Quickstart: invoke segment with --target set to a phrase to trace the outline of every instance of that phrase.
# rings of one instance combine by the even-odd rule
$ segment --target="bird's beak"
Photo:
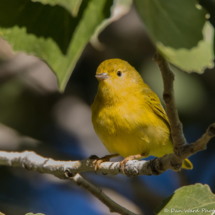
[[[109,75],[106,73],[98,73],[100,74],[96,74],[95,77],[99,80],[104,80],[109,78]]]

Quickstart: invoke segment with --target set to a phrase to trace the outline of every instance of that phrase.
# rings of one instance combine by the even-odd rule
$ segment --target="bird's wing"
[[[152,109],[155,113],[163,119],[164,119],[166,123],[167,123],[169,127],[170,125],[169,120],[165,111],[157,95],[149,88],[145,88],[144,91],[145,91],[146,101],[148,104]]]

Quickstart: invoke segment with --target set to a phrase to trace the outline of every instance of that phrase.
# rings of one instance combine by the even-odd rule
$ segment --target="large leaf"
[[[158,208],[157,208],[155,212],[160,215],[177,214],[189,214],[187,215],[194,214],[202,215],[209,214],[215,214],[215,196],[211,191],[208,185],[197,184],[195,185],[185,186],[175,191],[175,193],[163,201],[162,205]]]
[[[75,65],[88,41],[98,25],[106,18],[110,16],[110,8],[113,2],[112,0],[83,0],[79,8],[76,3],[73,8],[69,2],[65,0],[60,4],[65,6],[63,7],[58,5],[52,6],[60,1],[54,0],[40,0],[40,2],[33,2],[29,0],[0,0],[0,36],[7,40],[15,51],[23,51],[37,56],[46,61],[56,74],[58,79],[60,90],[63,91]],[[74,13],[74,8],[76,8],[76,13],[77,17],[73,17]],[[43,4],[41,2],[46,3],[50,2],[52,4]]]
[[[206,67],[210,68],[213,67],[214,52],[213,50],[214,30],[212,26],[205,21],[206,10],[196,7],[196,0],[135,0],[137,8],[148,31],[149,35],[157,48],[164,56],[167,60],[179,68],[187,72],[194,72],[202,73]]]
[[[40,2],[44,4],[56,5],[56,4],[60,5],[64,7],[70,11],[74,17],[77,16],[79,9],[80,6],[82,2],[82,0],[31,0],[35,2]]]
[[[135,3],[143,21],[151,37],[154,42],[161,42],[164,46],[168,46],[174,48],[187,48],[189,49],[197,45],[198,42],[203,38],[202,31],[203,26],[205,22],[205,16],[206,12],[204,10],[200,10],[196,8],[196,0],[138,0],[134,0]]]
[[[194,71],[199,73],[203,73],[206,68],[212,68],[214,65],[213,61],[214,57],[213,43],[214,37],[214,30],[212,26],[209,22],[206,22],[204,27],[203,29],[204,39],[199,42],[197,46],[190,49],[180,48],[182,49],[176,49],[169,47],[165,47],[162,43],[158,42],[156,44],[157,47],[161,53],[165,56],[167,60],[179,68],[189,73]]]

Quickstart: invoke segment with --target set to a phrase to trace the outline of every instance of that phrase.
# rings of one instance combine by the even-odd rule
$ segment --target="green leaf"
[[[209,22],[206,22],[204,27],[203,29],[203,33],[204,37],[202,41],[199,42],[197,46],[189,50],[183,48],[179,49],[175,49],[170,47],[165,47],[162,43],[158,42],[156,44],[157,47],[160,52],[164,55],[166,59],[177,67],[189,73],[194,71],[199,73],[203,73],[206,68],[213,68],[214,64],[213,62],[214,56],[213,42],[214,38],[214,30],[212,26]]]
[[[174,194],[163,201],[162,205],[158,208],[157,208],[155,212],[160,215],[179,214],[184,214],[191,215],[196,214],[200,215],[211,214],[215,213],[215,196],[211,191],[208,185],[197,184],[195,185],[185,186],[177,190],[176,190]]]
[[[213,61],[214,57],[213,43],[214,37],[214,28],[205,20],[206,11],[200,7],[196,7],[196,0],[135,0],[135,2],[145,25],[152,40],[162,55],[171,63],[177,67],[187,72],[194,72],[203,73],[205,68],[212,68],[214,65]]]
[[[60,5],[64,7],[70,11],[74,17],[76,17],[78,13],[80,5],[81,5],[82,1],[83,0],[31,0],[34,2],[40,2],[44,4],[56,5],[56,4]]]
[[[189,49],[197,45],[198,42],[203,39],[202,30],[203,26],[205,22],[205,17],[206,13],[205,10],[200,10],[195,7],[196,1],[197,0],[135,0],[134,1],[150,36],[155,43],[159,42],[163,44],[164,46],[168,46],[176,49],[179,48],[185,48]]]
[[[82,0],[78,13],[76,18],[72,16],[71,5],[69,6],[65,3],[70,1],[64,0],[64,7],[52,4],[60,2],[56,0],[42,0],[39,2],[33,2],[29,0],[0,0],[0,36],[7,40],[15,51],[23,51],[41,58],[48,63],[57,76],[60,90],[63,91],[70,76],[84,48],[98,25],[106,18],[110,16],[110,8],[113,2],[112,0]],[[39,3],[41,2],[49,2],[53,5]]]

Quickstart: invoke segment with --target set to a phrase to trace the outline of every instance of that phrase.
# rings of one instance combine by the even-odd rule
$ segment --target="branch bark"
[[[114,212],[125,215],[134,215],[136,214],[132,212],[121,206],[115,202],[107,196],[104,194],[102,190],[96,187],[84,179],[80,174],[76,174],[75,176],[70,178],[70,180],[71,180],[77,184],[77,185],[82,187],[91,193],[102,202],[110,209],[110,212]]]
[[[173,81],[174,83],[174,74],[171,70],[168,63],[167,62],[158,51],[157,51],[154,57],[154,62],[155,60],[159,67],[161,72],[164,85],[164,87],[163,98],[166,105],[166,112],[169,119],[171,131],[171,136],[173,140],[174,153],[172,155],[172,166],[173,166],[175,170],[180,169],[183,160],[188,157],[200,150],[206,149],[206,145],[210,138],[214,137],[215,129],[215,123],[211,124],[208,128],[206,132],[200,139],[193,143],[189,145],[186,140],[183,133],[183,126],[179,119],[178,112],[176,106],[175,99]]]
[[[123,207],[115,202],[103,193],[103,191],[92,184],[86,180],[79,174],[76,172],[83,171],[94,171],[93,163],[93,159],[88,159],[80,161],[57,161],[49,158],[45,158],[36,154],[36,153],[31,151],[17,152],[12,152],[0,151],[0,165],[10,166],[17,167],[22,167],[28,170],[36,171],[42,173],[46,173],[51,174],[61,179],[68,179],[76,183],[77,185],[82,187],[91,193],[102,202],[110,209],[110,212],[114,212],[125,215],[136,215],[136,214]],[[105,164],[103,168],[106,169],[107,167]],[[114,168],[112,172],[115,172]]]
[[[38,155],[34,152],[30,151],[18,152],[12,152],[0,151],[0,165],[10,166],[17,167],[22,167],[28,170],[36,171],[42,173],[46,173],[51,174],[59,178],[64,179],[68,179],[68,174],[70,178],[78,173],[89,171],[96,171],[93,162],[94,160],[89,158],[84,160],[70,161],[57,161],[50,158],[46,158]],[[208,127],[208,128],[204,135],[195,142],[185,147],[182,152],[179,156],[174,153],[165,155],[165,156],[147,161],[141,160],[142,161],[133,160],[127,162],[125,169],[125,175],[132,177],[132,176],[147,175],[157,175],[162,173],[170,168],[175,168],[176,164],[180,165],[184,159],[188,157],[201,150],[205,149],[208,142],[211,138],[215,136],[215,122]],[[100,164],[98,171],[104,174],[116,175],[117,174],[123,174],[123,171],[120,166],[120,162],[105,162]]]
[[[173,81],[174,83],[174,74],[171,70],[168,63],[167,62],[157,51],[154,57],[154,58],[160,69],[164,85],[163,99],[166,105],[166,112],[169,119],[170,124],[171,128],[171,135],[173,140],[174,146],[174,151],[176,154],[180,154],[181,150],[188,144],[184,136],[182,123],[181,123],[179,118],[178,113],[176,106],[175,99]]]

